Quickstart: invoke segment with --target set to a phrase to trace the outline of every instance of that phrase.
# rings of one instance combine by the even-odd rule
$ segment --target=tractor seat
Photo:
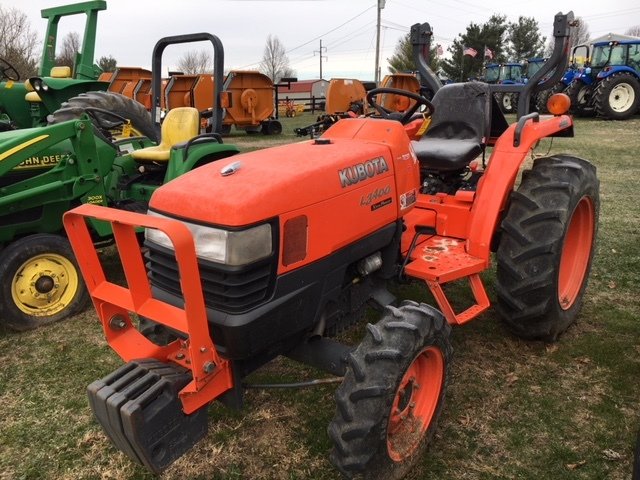
[[[461,170],[466,166],[483,151],[488,133],[491,95],[487,84],[479,82],[469,82],[446,85],[437,91],[432,101],[434,108],[432,121],[426,133],[420,140],[412,142],[414,150],[422,168],[435,171],[450,172]]]
[[[72,76],[72,72],[70,67],[66,66],[55,66],[51,68],[50,72],[50,76],[53,78],[71,78]]]
[[[199,134],[200,128],[200,121],[198,109],[191,107],[180,107],[172,109],[168,112],[162,124],[161,131],[161,140],[158,145],[133,151],[131,157],[140,162],[165,162],[169,160],[171,148],[177,144],[183,143],[193,138]]]

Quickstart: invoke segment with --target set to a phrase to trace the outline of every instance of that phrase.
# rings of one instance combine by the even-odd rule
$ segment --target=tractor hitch
[[[133,460],[143,465],[157,474],[167,467],[195,445],[207,432],[207,408],[201,408],[190,415],[184,414],[178,392],[192,380],[190,371],[174,364],[169,364],[153,359],[143,359],[129,362],[105,377],[92,383],[88,388],[89,402],[95,416],[113,443]]]

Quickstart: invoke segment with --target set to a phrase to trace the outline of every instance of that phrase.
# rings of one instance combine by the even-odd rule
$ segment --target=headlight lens
[[[239,231],[229,231],[216,228],[198,225],[182,221],[192,233],[196,249],[196,255],[200,258],[233,266],[241,266],[269,256],[272,251],[272,242],[271,225],[265,224]],[[145,229],[145,239],[173,250],[173,245],[166,234],[156,229]],[[148,215],[164,218],[168,217],[149,211]]]

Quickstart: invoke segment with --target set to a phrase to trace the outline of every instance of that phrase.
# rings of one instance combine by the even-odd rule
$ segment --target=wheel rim
[[[624,83],[620,83],[612,89],[609,95],[609,103],[612,110],[616,112],[624,112],[628,110],[634,102],[635,98],[635,92],[631,85]]]
[[[575,208],[566,234],[562,250],[558,282],[558,298],[560,306],[564,310],[571,308],[575,303],[584,281],[592,248],[595,223],[594,216],[594,208],[592,200],[587,197],[583,197]]]
[[[433,345],[422,350],[415,358],[404,375],[398,387],[392,406],[387,428],[387,446],[389,457],[394,461],[399,462],[410,456],[418,447],[435,413],[440,396],[444,375],[444,361],[441,351]]]
[[[512,105],[511,98],[509,95],[505,95],[503,98],[503,105],[505,109],[510,110]]]
[[[13,277],[11,288],[13,301],[20,311],[31,316],[49,316],[57,314],[69,305],[73,299],[79,287],[79,280],[78,273],[72,262],[58,254],[48,253],[35,256],[23,263]]]

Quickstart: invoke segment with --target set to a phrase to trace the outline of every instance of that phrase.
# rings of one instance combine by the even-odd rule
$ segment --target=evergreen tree
[[[508,46],[507,51],[510,61],[518,62],[522,62],[529,58],[538,57],[543,57],[546,38],[541,35],[537,21],[532,17],[526,17],[520,16],[517,23],[510,23],[508,27]]]
[[[459,81],[464,81],[469,78],[481,76],[484,63],[490,59],[484,57],[485,47],[493,52],[492,62],[506,61],[503,42],[508,28],[506,21],[506,16],[494,14],[486,23],[479,25],[472,22],[466,29],[465,33],[458,36],[448,50],[452,55],[452,59],[444,59],[441,63],[442,70],[449,78]],[[463,55],[464,48],[472,48],[478,53],[474,56]]]
[[[386,60],[389,62],[389,68],[390,73],[398,73],[413,72],[417,70],[417,67],[414,61],[413,54],[413,47],[410,40],[410,33],[408,33],[399,39],[396,45],[393,55]],[[434,72],[437,71],[439,65],[439,61],[437,53],[437,45],[432,45],[429,52],[428,65]]]

